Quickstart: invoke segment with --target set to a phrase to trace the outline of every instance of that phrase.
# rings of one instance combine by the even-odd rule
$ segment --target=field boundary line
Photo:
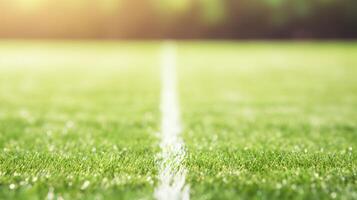
[[[161,151],[159,155],[160,160],[159,169],[159,184],[155,189],[155,198],[158,200],[189,200],[189,186],[185,184],[186,174],[186,170],[183,165],[183,161],[186,155],[184,143],[180,136],[181,132],[181,125],[179,104],[178,99],[176,69],[177,61],[176,44],[171,41],[167,41],[162,45],[161,50],[161,103],[160,107],[162,116],[160,138],[161,140],[160,145]]]

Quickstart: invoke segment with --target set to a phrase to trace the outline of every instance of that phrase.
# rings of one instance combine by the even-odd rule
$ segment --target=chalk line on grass
[[[161,97],[161,111],[162,115],[161,128],[161,135],[160,133],[161,142],[160,146],[161,148],[160,157],[161,161],[159,168],[159,184],[155,190],[155,198],[158,200],[189,200],[189,186],[185,184],[186,174],[186,170],[182,163],[185,157],[186,152],[185,151],[184,143],[180,136],[181,130],[180,114],[176,84],[176,45],[172,42],[165,42],[162,47],[161,58],[161,78],[162,82]]]

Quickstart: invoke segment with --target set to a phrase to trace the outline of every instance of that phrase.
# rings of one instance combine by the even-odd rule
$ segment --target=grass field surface
[[[1,112],[0,139],[1,152],[0,157],[0,199],[36,198],[43,199],[47,196],[68,199],[118,199],[138,199],[152,193],[156,172],[155,156],[158,149],[155,134],[158,130],[159,115],[158,111],[159,97],[159,76],[155,49],[148,45],[117,44],[69,43],[64,44],[52,43],[17,43],[1,44],[0,101]]]
[[[183,130],[182,138],[186,148],[186,155],[182,164],[187,170],[186,183],[190,188],[190,199],[357,199],[357,157],[355,151],[357,147],[357,43],[327,42],[176,42],[177,80]],[[160,141],[159,137],[161,116],[160,111],[160,54],[162,42],[45,42],[1,41],[0,46],[0,199],[153,199],[155,189],[158,185]]]
[[[184,121],[186,125],[185,138],[189,153],[187,164],[192,191],[192,199],[251,199],[272,199],[276,198],[291,199],[353,199],[357,197],[356,175],[356,155],[353,153],[357,143],[357,78],[357,47],[352,44],[326,43],[245,43],[243,44],[219,44],[183,45],[181,49],[181,95],[184,113]]]

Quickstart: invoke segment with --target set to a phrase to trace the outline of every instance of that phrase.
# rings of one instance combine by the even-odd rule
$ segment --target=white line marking
[[[162,118],[161,131],[161,143],[160,145],[161,149],[160,158],[162,159],[159,167],[159,185],[155,190],[155,196],[157,200],[189,200],[189,186],[185,185],[186,169],[181,165],[185,157],[185,149],[183,141],[180,136],[181,131],[180,114],[176,88],[176,45],[172,42],[167,42],[162,46],[161,59],[161,73],[162,78],[161,105]]]

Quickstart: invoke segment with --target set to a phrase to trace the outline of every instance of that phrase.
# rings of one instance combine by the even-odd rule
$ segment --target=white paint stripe
[[[161,101],[162,122],[161,127],[161,143],[160,145],[161,149],[160,158],[162,159],[159,167],[159,180],[160,182],[158,186],[155,190],[155,196],[157,200],[189,200],[189,186],[185,185],[186,169],[181,165],[185,157],[185,149],[183,141],[180,136],[181,131],[180,116],[176,87],[176,45],[172,42],[167,42],[162,46],[161,61],[162,82]]]

